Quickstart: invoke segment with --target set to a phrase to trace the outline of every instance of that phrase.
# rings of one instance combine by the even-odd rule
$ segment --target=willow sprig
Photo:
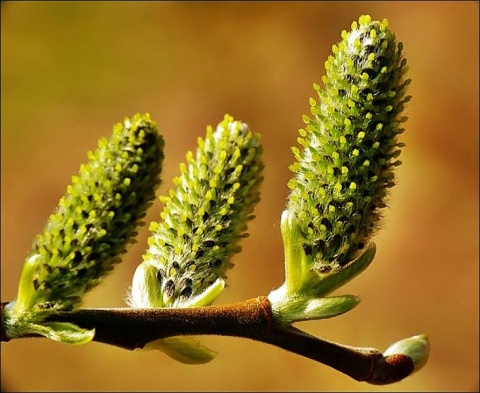
[[[199,137],[197,151],[188,153],[171,190],[160,199],[164,206],[159,221],[151,223],[147,250],[135,272],[127,300],[130,307],[114,309],[79,309],[83,296],[111,271],[134,238],[147,208],[153,199],[163,158],[163,140],[148,115],[137,115],[116,126],[110,141],[103,139],[68,188],[42,234],[36,238],[21,275],[17,300],[1,304],[2,326],[1,341],[41,335],[62,342],[79,344],[94,340],[127,349],[158,349],[184,364],[200,364],[212,360],[216,354],[191,336],[213,334],[248,338],[276,346],[330,366],[357,380],[377,384],[398,382],[424,366],[429,356],[430,344],[426,335],[421,334],[397,341],[383,353],[373,348],[356,348],[315,337],[293,326],[294,322],[333,317],[349,311],[361,301],[354,295],[329,295],[369,267],[375,256],[374,234],[378,231],[390,190],[395,184],[395,167],[401,164],[399,157],[403,143],[399,138],[405,121],[404,104],[409,102],[407,68],[402,46],[386,21],[375,21],[364,14],[345,31],[326,62],[322,86],[313,84],[318,96],[309,100],[311,115],[302,117],[306,126],[299,131],[298,145],[292,148],[296,160],[290,167],[294,174],[288,184],[290,192],[281,220],[281,232],[284,246],[285,282],[268,295],[226,305],[210,305],[225,288],[228,270],[233,266],[232,256],[240,251],[239,241],[246,236],[247,226],[259,197],[262,169],[260,136],[250,131],[248,125],[227,115],[214,131],[209,125],[205,139]]]

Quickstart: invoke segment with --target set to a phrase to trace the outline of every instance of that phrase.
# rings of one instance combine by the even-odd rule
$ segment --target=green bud
[[[60,199],[58,207],[50,217],[43,232],[34,239],[32,252],[27,259],[20,279],[17,300],[6,307],[9,337],[25,333],[28,324],[41,321],[51,313],[71,310],[79,306],[85,293],[99,283],[121,260],[120,255],[125,253],[128,245],[134,243],[137,229],[155,197],[155,189],[159,185],[164,143],[149,115],[138,114],[115,125],[111,139],[101,139],[96,150],[88,153],[88,163],[81,166],[78,176],[73,176],[65,196]],[[65,330],[72,335],[76,334],[71,326],[50,326],[58,331]],[[49,336],[43,331],[36,332]]]
[[[323,296],[342,285],[366,268],[372,261],[375,250],[371,238],[379,226],[382,211],[386,206],[387,191],[395,184],[394,168],[401,163],[398,159],[403,144],[396,139],[404,130],[400,126],[407,118],[400,115],[410,98],[405,91],[411,80],[403,78],[407,68],[402,53],[403,45],[397,41],[386,20],[373,22],[369,16],[365,15],[353,22],[351,32],[342,31],[342,42],[332,47],[333,53],[325,63],[326,75],[322,78],[324,88],[314,84],[319,100],[310,99],[312,117],[304,116],[305,128],[300,130],[298,141],[302,148],[292,147],[297,161],[290,167],[295,174],[288,184],[291,191],[287,204],[288,220],[282,216],[282,234],[285,247],[286,281],[281,292],[287,297],[295,293],[311,296]],[[273,297],[278,302],[281,297],[278,292]]]
[[[207,126],[206,139],[199,138],[196,153],[188,152],[186,158],[188,163],[180,165],[181,174],[173,180],[177,188],[160,198],[164,205],[160,222],[151,224],[152,235],[148,240],[149,248],[143,258],[144,262],[137,268],[127,302],[132,307],[197,307],[211,304],[226,286],[226,273],[233,265],[231,261],[232,256],[240,251],[239,240],[246,236],[247,222],[254,217],[252,213],[255,205],[260,199],[259,188],[262,178],[263,165],[261,159],[262,148],[259,135],[251,132],[246,124],[226,115],[216,129]],[[215,354],[192,338],[179,337],[168,340],[159,340],[146,348],[160,349],[175,359],[188,364],[197,364],[212,360]]]
[[[411,358],[414,364],[414,371],[417,371],[424,367],[428,360],[429,355],[430,351],[430,344],[427,335],[421,334],[404,339],[397,342],[390,346],[383,354],[386,358],[388,356],[401,355],[405,355]]]

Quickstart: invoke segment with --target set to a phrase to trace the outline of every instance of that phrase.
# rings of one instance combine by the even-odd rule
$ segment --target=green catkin
[[[260,198],[259,188],[262,178],[263,165],[260,159],[262,151],[259,135],[251,132],[246,124],[236,121],[231,116],[227,115],[214,131],[209,125],[205,139],[199,138],[196,153],[188,152],[186,156],[187,162],[180,165],[181,174],[173,180],[176,188],[169,191],[168,195],[160,198],[164,205],[160,222],[151,224],[152,235],[148,240],[149,247],[137,272],[142,276],[138,282],[135,277],[129,297],[129,304],[134,307],[173,307],[192,306],[204,303],[192,302],[192,299],[200,297],[219,279],[224,280],[227,270],[232,266],[231,257],[240,250],[239,240],[246,236],[247,222],[253,218],[252,214],[254,207]],[[145,264],[155,267],[156,275],[155,279]],[[216,295],[209,298],[209,303]]]
[[[159,185],[164,143],[162,136],[158,134],[156,126],[148,114],[136,115],[115,125],[111,139],[101,139],[96,150],[88,153],[88,163],[81,166],[78,176],[72,176],[72,181],[54,213],[50,217],[43,232],[35,238],[32,253],[27,260],[21,280],[17,304],[11,311],[12,315],[24,311],[28,313],[70,310],[80,305],[83,295],[94,286],[119,263],[129,244],[134,243],[137,227],[141,225],[147,209],[155,198],[155,189]],[[24,277],[30,276],[30,282],[21,282]]]
[[[403,43],[397,43],[394,33],[388,29],[388,20],[374,21],[367,15],[359,17],[359,22],[353,22],[351,32],[342,31],[342,41],[332,47],[333,55],[329,56],[325,64],[326,74],[323,78],[324,88],[314,84],[319,100],[310,99],[311,116],[303,116],[306,127],[300,130],[299,142],[302,148],[294,147],[292,149],[297,160],[291,167],[296,176],[288,183],[291,190],[287,207],[298,219],[305,254],[313,258],[313,269],[318,273],[324,273],[341,268],[356,258],[369,242],[373,233],[378,227],[382,209],[386,206],[387,190],[395,184],[394,168],[402,163],[397,159],[404,144],[396,139],[405,130],[400,126],[406,119],[402,114],[404,104],[412,98],[406,95],[406,89],[411,81],[403,77],[407,70],[406,61],[402,56]]]

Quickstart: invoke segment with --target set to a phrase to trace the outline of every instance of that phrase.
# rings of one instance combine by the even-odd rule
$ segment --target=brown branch
[[[61,322],[71,322],[88,329],[95,329],[95,336],[93,340],[127,349],[143,348],[148,342],[162,338],[181,335],[221,335],[247,338],[276,346],[327,365],[345,374],[358,381],[364,381],[374,384],[387,384],[397,382],[411,374],[414,368],[413,362],[408,356],[400,355],[385,357],[377,349],[351,347],[327,341],[311,335],[289,325],[281,325],[274,322],[268,298],[264,296],[242,302],[224,305],[193,308],[172,308],[150,309],[116,308],[81,309],[73,312],[58,314],[49,319]],[[2,323],[1,341],[10,341],[5,335]],[[8,303],[2,303],[1,308],[3,322],[3,308]]]

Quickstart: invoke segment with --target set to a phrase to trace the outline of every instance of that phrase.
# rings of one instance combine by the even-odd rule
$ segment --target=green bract
[[[60,341],[81,343],[92,338],[94,333],[85,331],[83,336],[80,328],[70,324],[53,324],[43,321],[52,313],[71,310],[79,306],[85,293],[99,283],[101,279],[113,269],[128,246],[135,241],[136,230],[145,214],[147,208],[155,198],[155,189],[159,185],[164,143],[149,115],[137,115],[115,125],[111,139],[101,139],[96,150],[88,153],[88,163],[81,166],[78,176],[73,176],[65,196],[60,199],[58,207],[50,217],[43,232],[34,240],[32,253],[28,256],[21,275],[17,299],[8,305],[5,311],[7,320],[6,326],[9,338],[28,333],[40,334]]]
[[[372,234],[378,228],[381,211],[386,205],[387,190],[394,185],[394,168],[401,163],[397,158],[403,145],[396,137],[405,130],[400,126],[406,119],[401,114],[407,101],[406,88],[410,81],[404,78],[407,62],[402,56],[402,44],[398,43],[386,20],[373,22],[369,16],[363,15],[358,22],[353,22],[351,32],[342,31],[342,42],[332,47],[333,53],[325,63],[326,74],[323,78],[324,88],[314,84],[319,100],[310,99],[312,117],[304,116],[305,128],[300,130],[298,141],[302,148],[292,148],[297,161],[290,167],[295,174],[288,184],[291,190],[286,210],[282,217],[282,234],[284,239],[286,262],[286,280],[284,285],[268,297],[285,314],[291,299],[299,297],[322,297],[342,285],[367,267],[374,257],[374,245],[371,241]],[[353,302],[340,302],[350,306],[339,309],[339,313],[347,311]],[[315,314],[308,314],[303,319],[315,318]]]
[[[205,139],[199,138],[197,153],[187,152],[187,163],[180,165],[181,174],[173,180],[177,188],[169,191],[168,195],[160,198],[164,205],[160,222],[151,224],[152,235],[148,240],[149,248],[144,256],[144,260],[135,273],[128,301],[132,307],[191,307],[208,305],[221,293],[225,285],[226,272],[232,266],[231,257],[240,250],[239,240],[246,236],[247,222],[253,218],[252,214],[255,204],[260,200],[259,187],[262,180],[261,144],[259,135],[251,132],[246,124],[236,121],[228,114],[215,130],[209,125]],[[186,337],[169,339],[169,351],[162,348],[167,340],[160,340],[157,349],[161,349],[178,360],[189,363],[203,362],[210,358],[208,354],[189,358],[188,350],[199,347],[199,343]],[[187,355],[175,353],[176,348],[186,348]],[[187,340],[193,345],[186,345]]]

